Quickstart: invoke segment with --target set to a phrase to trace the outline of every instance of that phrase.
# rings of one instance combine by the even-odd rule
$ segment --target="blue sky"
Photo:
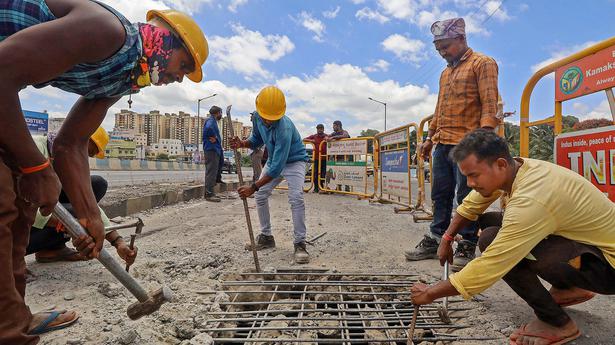
[[[303,134],[311,132],[317,123],[324,122],[328,132],[333,120],[340,119],[353,136],[366,128],[383,129],[383,106],[368,100],[370,96],[388,103],[388,128],[419,120],[433,111],[437,95],[439,74],[446,65],[433,48],[429,26],[435,20],[461,15],[466,19],[469,45],[475,50],[494,57],[499,64],[500,76],[499,84],[506,111],[519,111],[520,95],[528,79],[541,64],[567,55],[589,45],[613,36],[615,0],[574,1],[570,0],[533,1],[517,0],[334,0],[327,1],[217,0],[102,0],[118,9],[133,21],[144,21],[146,9],[174,7],[192,14],[203,29],[210,43],[210,56],[205,65],[205,80],[197,85],[187,80],[181,84],[163,87],[150,87],[133,97],[133,110],[143,112],[155,109],[167,112],[185,111],[196,114],[196,98],[218,93],[216,97],[202,103],[202,114],[213,104],[223,106],[233,104],[237,118],[247,122],[247,113],[253,109],[255,96],[262,86],[277,83],[287,94],[289,115]],[[21,93],[23,109],[38,111],[47,110],[55,117],[64,117],[77,97],[52,88],[37,90],[29,88]],[[609,111],[603,92],[564,103],[564,113],[583,117],[609,117]],[[553,114],[554,78],[546,76],[539,84],[532,98],[531,119],[540,119]],[[127,107],[127,97],[111,109],[104,123],[111,130],[115,111]],[[509,121],[518,122],[517,116]]]

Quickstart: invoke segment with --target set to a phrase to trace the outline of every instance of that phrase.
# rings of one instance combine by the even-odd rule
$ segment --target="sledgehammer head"
[[[150,294],[148,299],[142,302],[136,302],[130,305],[127,309],[127,314],[131,320],[136,320],[143,316],[148,315],[158,310],[163,303],[171,301],[173,298],[171,290],[165,286]]]

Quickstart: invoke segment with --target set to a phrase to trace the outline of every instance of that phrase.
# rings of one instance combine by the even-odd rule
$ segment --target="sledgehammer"
[[[172,294],[169,288],[164,286],[151,294],[147,293],[132,276],[130,276],[118,262],[103,248],[100,252],[98,259],[109,272],[136,297],[138,301],[127,307],[127,314],[131,320],[136,320],[145,315],[148,315],[158,310],[162,304],[172,300]],[[76,238],[83,235],[87,235],[87,232],[68,210],[59,203],[54,207],[53,214],[65,227],[71,237]]]

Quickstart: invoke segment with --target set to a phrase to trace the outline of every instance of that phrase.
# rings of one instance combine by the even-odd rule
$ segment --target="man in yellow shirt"
[[[430,303],[438,298],[460,294],[467,299],[485,290],[502,278],[535,312],[537,318],[511,334],[511,344],[563,344],[580,336],[580,330],[561,307],[581,303],[593,297],[594,293],[615,294],[615,205],[601,192],[579,174],[548,162],[530,159],[511,158],[506,141],[491,131],[479,129],[467,134],[450,155],[467,179],[468,186],[473,189],[459,207],[438,248],[438,256],[442,265],[446,261],[452,262],[453,252],[450,244],[458,231],[471,221],[475,221],[499,196],[508,199],[501,225],[484,229],[478,242],[483,255],[472,261],[459,272],[434,285],[416,284],[412,287],[412,302],[418,305]],[[547,290],[540,281],[539,277],[552,284],[551,290]]]

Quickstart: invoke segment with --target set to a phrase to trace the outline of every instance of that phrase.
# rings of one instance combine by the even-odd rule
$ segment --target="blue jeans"
[[[451,145],[437,144],[433,153],[432,159],[433,169],[431,197],[433,204],[433,220],[430,226],[430,231],[433,238],[440,239],[450,224],[454,198],[456,196],[457,204],[460,205],[464,199],[471,190],[467,185],[466,177],[462,175],[457,165],[450,159],[449,153],[456,145]],[[459,233],[464,239],[476,244],[478,240],[477,234],[478,228],[478,223],[474,222],[468,226],[462,229]]]
[[[272,235],[272,233],[268,201],[273,189],[282,181],[282,176],[286,179],[288,186],[288,201],[290,205],[293,223],[294,239],[295,244],[305,242],[306,234],[304,194],[303,188],[305,177],[305,170],[306,162],[302,161],[288,163],[284,168],[281,175],[265,185],[261,186],[259,190],[255,193],[256,206],[262,233],[264,235]],[[266,166],[261,175],[267,175],[267,168]]]

